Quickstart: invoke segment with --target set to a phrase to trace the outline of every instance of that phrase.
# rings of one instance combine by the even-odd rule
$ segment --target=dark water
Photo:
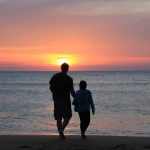
[[[75,91],[78,89],[78,84],[80,80],[86,80],[88,83],[88,89],[90,89],[92,93],[96,108],[96,114],[93,116],[91,116],[91,124],[88,130],[88,134],[101,135],[110,135],[145,136],[150,136],[150,72],[68,72],[74,80]],[[57,130],[55,125],[55,121],[53,117],[53,103],[51,94],[49,90],[49,84],[48,84],[50,77],[56,72],[0,72],[0,134],[56,134]],[[66,130],[66,134],[79,134],[79,121],[77,113],[73,112],[73,117],[71,120],[69,125]]]

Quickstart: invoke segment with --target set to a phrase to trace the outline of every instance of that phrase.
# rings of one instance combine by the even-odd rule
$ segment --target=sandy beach
[[[150,137],[131,137],[113,136],[88,136],[88,139],[84,140],[81,139],[80,136],[76,135],[69,135],[68,134],[67,139],[63,140],[59,139],[60,138],[56,135],[57,136],[49,135],[1,135],[0,138],[0,150],[19,150],[23,149],[36,150],[85,150],[83,149],[90,150],[142,150],[146,150],[150,149]]]

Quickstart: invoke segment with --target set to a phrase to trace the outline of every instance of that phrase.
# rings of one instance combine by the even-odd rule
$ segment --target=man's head
[[[86,81],[82,80],[81,79],[79,86],[81,90],[82,90],[86,89],[87,85]]]
[[[62,72],[67,73],[69,69],[69,65],[67,63],[63,63],[61,66],[61,68]]]

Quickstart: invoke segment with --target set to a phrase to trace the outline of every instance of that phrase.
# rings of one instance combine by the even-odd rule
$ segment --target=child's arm
[[[92,95],[90,91],[90,96],[89,101],[90,99],[90,105],[91,105],[93,116],[95,113],[95,107],[92,96]]]

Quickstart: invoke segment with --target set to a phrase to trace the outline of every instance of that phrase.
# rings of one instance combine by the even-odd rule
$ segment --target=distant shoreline
[[[68,72],[150,72],[150,70],[105,70],[107,71],[99,70],[75,70],[71,71]],[[41,70],[32,70],[34,71],[26,70],[22,71],[24,70],[20,71],[16,70],[5,70],[7,71],[3,70],[0,70],[0,72],[58,72],[60,71],[51,70],[47,70],[41,71],[43,70],[39,71]]]

